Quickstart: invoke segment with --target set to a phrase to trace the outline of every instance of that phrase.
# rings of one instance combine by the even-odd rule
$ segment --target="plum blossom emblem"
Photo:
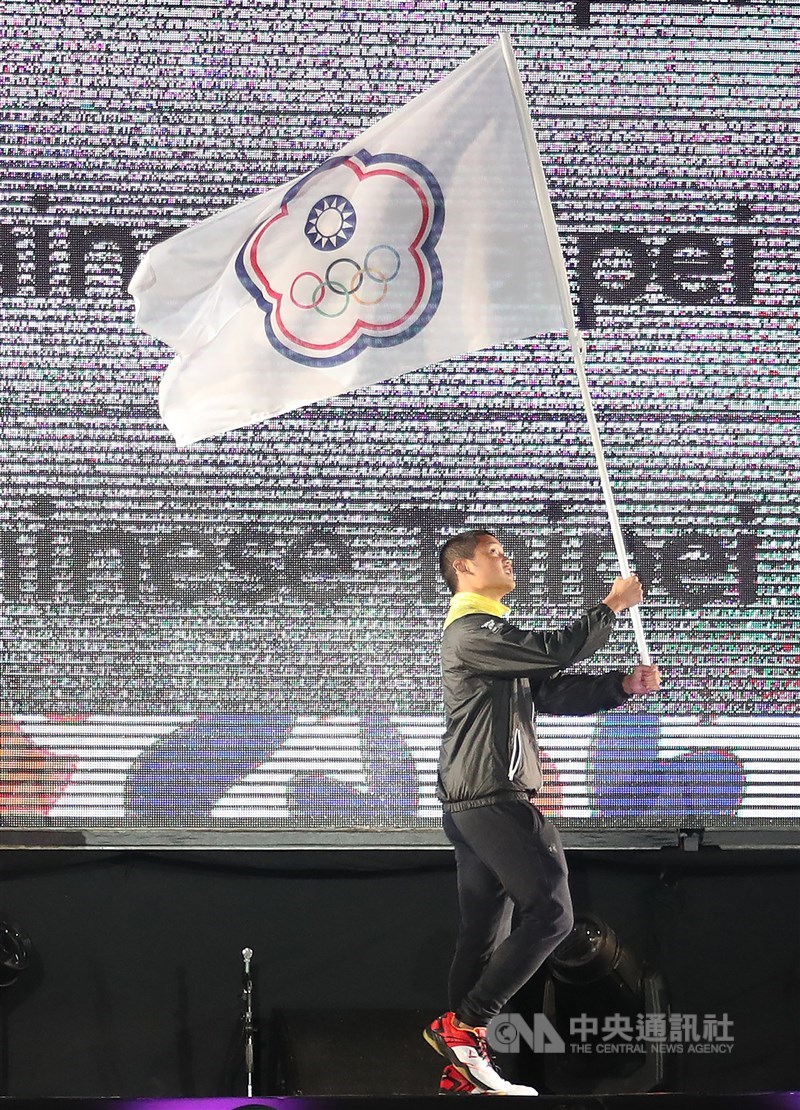
[[[444,223],[444,198],[434,175],[419,162],[401,155],[363,151],[333,158],[289,188],[277,209],[252,232],[238,254],[236,268],[239,279],[264,313],[265,334],[272,347],[288,359],[307,366],[332,366],[347,362],[366,349],[395,346],[415,336],[434,316],[442,296],[442,270],[436,248]]]

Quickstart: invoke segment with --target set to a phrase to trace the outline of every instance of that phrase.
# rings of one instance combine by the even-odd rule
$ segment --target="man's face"
[[[456,559],[453,564],[459,575],[459,589],[463,591],[477,592],[499,600],[515,589],[516,582],[510,558],[505,553],[501,542],[495,536],[483,536],[478,539],[473,559]]]

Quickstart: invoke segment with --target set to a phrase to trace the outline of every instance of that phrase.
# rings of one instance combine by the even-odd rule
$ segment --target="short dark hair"
[[[440,572],[452,594],[456,593],[458,589],[458,574],[452,563],[457,559],[473,559],[479,540],[484,537],[495,537],[495,533],[485,529],[473,529],[450,537],[441,548],[439,554],[439,566]]]

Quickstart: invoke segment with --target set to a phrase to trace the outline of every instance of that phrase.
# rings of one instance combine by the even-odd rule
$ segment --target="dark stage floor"
[[[234,1098],[138,1099],[133,1100],[73,1098],[23,1099],[0,1098],[0,1108],[6,1110],[129,1110],[235,1110],[246,1107],[250,1110],[328,1110],[389,1110],[401,1103],[405,1110],[433,1110],[442,1103],[439,1097],[422,1098],[413,1096],[347,1098],[317,1098],[260,1096]],[[762,1092],[745,1094],[656,1093],[600,1096],[541,1096],[534,1100],[524,1097],[504,1097],[503,1106],[534,1106],[544,1110],[652,1110],[656,1104],[660,1110],[800,1110],[800,1092]]]

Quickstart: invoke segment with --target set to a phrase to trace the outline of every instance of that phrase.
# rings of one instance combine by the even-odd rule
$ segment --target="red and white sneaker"
[[[491,1091],[481,1090],[468,1080],[452,1065],[447,1064],[442,1074],[439,1090],[439,1095],[471,1095],[498,1096],[514,1092],[514,1085],[509,1085],[509,1091]],[[529,1091],[529,1088],[520,1088],[520,1090]]]
[[[440,1080],[439,1095],[468,1095],[485,1093],[478,1089],[475,1085],[467,1080],[453,1065],[448,1063],[445,1067]]]
[[[488,1093],[512,1095],[538,1095],[535,1088],[511,1083],[498,1073],[491,1059],[486,1038],[486,1027],[461,1029],[455,1025],[453,1012],[449,1011],[433,1021],[423,1032],[423,1036],[429,1045],[449,1061],[455,1071],[476,1089],[474,1093]],[[468,1093],[464,1091],[447,1093]]]

